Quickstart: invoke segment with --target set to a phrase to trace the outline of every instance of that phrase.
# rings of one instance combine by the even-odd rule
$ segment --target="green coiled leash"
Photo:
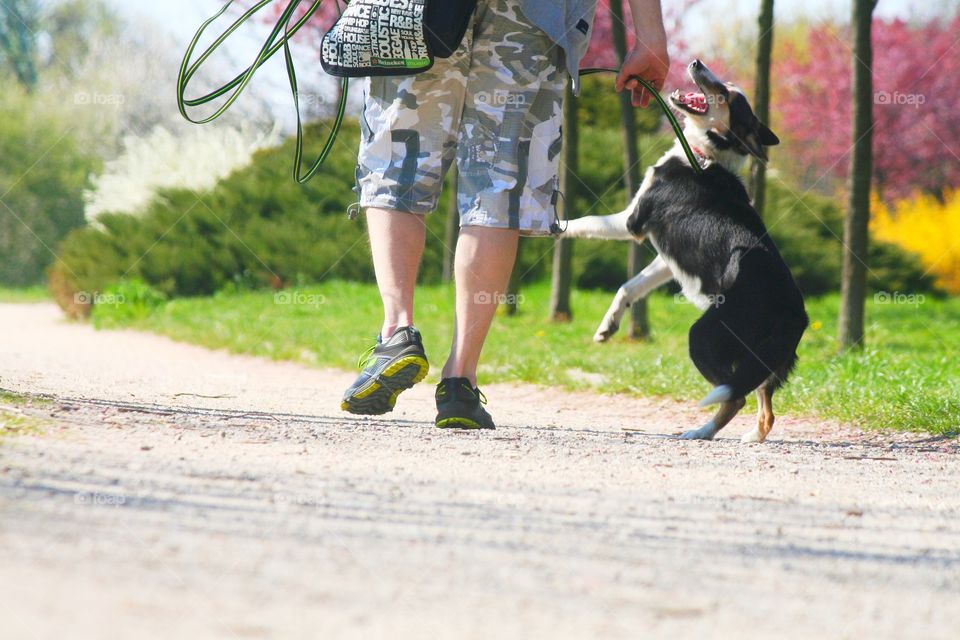
[[[187,85],[202,65],[224,41],[259,11],[274,0],[261,0],[241,16],[203,52],[195,62],[191,63],[191,59],[202,35],[212,23],[225,14],[235,0],[227,0],[223,8],[202,24],[189,45],[182,61],[178,76],[177,89],[177,101],[179,110],[185,119],[195,124],[206,124],[222,116],[236,101],[247,87],[258,69],[283,47],[288,77],[297,114],[297,136],[293,177],[301,185],[315,176],[332,149],[342,124],[347,104],[349,86],[347,78],[342,79],[340,96],[335,118],[327,139],[318,157],[306,172],[302,172],[303,150],[303,127],[299,106],[299,95],[295,69],[289,43],[291,38],[310,20],[320,7],[323,0],[314,0],[304,15],[291,25],[294,15],[303,0],[291,0],[250,66],[220,88],[198,98],[187,98],[185,94]],[[202,119],[192,119],[186,109],[206,104],[229,93],[229,97],[213,114]]]

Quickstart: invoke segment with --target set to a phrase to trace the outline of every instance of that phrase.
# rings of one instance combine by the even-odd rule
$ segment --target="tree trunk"
[[[851,24],[854,30],[852,103],[853,109],[853,150],[850,161],[849,180],[849,203],[844,225],[844,239],[839,327],[839,341],[842,349],[862,348],[864,341],[864,320],[865,310],[870,192],[872,173],[872,117],[873,99],[872,76],[872,15],[877,0],[853,0]]]
[[[624,91],[619,94],[621,125],[624,151],[625,183],[628,199],[632,197],[639,188],[641,180],[640,156],[635,111],[631,103],[630,92]],[[609,4],[613,42],[617,58],[622,63],[627,49],[623,6],[622,0],[612,0]],[[631,319],[627,329],[627,337],[633,339],[645,339],[649,337],[650,331],[646,299],[640,299],[631,306]],[[627,279],[633,278],[643,269],[646,256],[640,244],[631,241],[628,248]]]
[[[562,220],[567,218],[568,210],[575,198],[578,148],[577,105],[572,90],[572,83],[568,83],[564,102],[563,117],[563,148],[560,175],[560,187],[563,197],[558,206],[558,213]],[[572,320],[572,311],[570,305],[570,295],[572,280],[572,239],[556,239],[555,243],[552,270],[550,316],[553,321],[566,322]]]
[[[444,244],[442,267],[442,282],[448,283],[452,280],[455,251],[459,233],[459,215],[457,199],[458,176],[455,162],[450,169],[448,186],[451,192],[447,215]]]
[[[755,114],[765,124],[770,124],[770,82],[771,60],[774,36],[774,0],[761,0],[761,8],[758,21],[759,33],[756,63],[756,85],[754,103]],[[756,209],[763,218],[765,205],[765,191],[766,169],[765,163],[754,157],[751,168],[750,192]]]

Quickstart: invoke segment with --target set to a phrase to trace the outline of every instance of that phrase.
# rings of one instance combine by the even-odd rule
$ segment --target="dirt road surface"
[[[0,388],[49,398],[21,404],[7,398],[0,422],[20,434],[0,437],[0,637],[5,639],[90,638],[786,638],[957,639],[960,626],[960,470],[957,441],[914,434],[881,434],[785,416],[765,445],[743,445],[736,438],[751,426],[752,416],[742,416],[713,443],[679,441],[674,435],[707,419],[705,413],[671,401],[575,394],[529,386],[488,385],[491,409],[501,426],[493,433],[439,432],[432,427],[432,388],[424,383],[402,397],[397,411],[385,419],[357,419],[338,411],[339,394],[352,374],[219,353],[135,332],[101,331],[64,321],[51,305],[0,305]]]

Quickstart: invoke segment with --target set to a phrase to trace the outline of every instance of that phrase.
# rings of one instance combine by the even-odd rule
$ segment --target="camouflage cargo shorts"
[[[369,78],[366,82],[357,173],[360,206],[392,209],[424,215],[436,208],[445,173],[455,159],[458,167],[457,200],[461,225],[517,229],[527,235],[546,235],[554,218],[561,139],[562,104],[567,77],[560,51],[543,31],[529,23],[520,11],[519,0],[479,0],[472,22],[459,49],[448,59],[437,59],[432,70],[413,76]]]

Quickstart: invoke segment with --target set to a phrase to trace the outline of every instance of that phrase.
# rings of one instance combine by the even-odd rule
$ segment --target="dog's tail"
[[[796,349],[799,339],[806,327],[806,319],[793,330],[797,332],[786,331],[747,354],[733,371],[728,380],[714,388],[700,403],[701,407],[724,402],[743,397],[764,384],[774,390],[782,386],[795,366],[798,359]]]

